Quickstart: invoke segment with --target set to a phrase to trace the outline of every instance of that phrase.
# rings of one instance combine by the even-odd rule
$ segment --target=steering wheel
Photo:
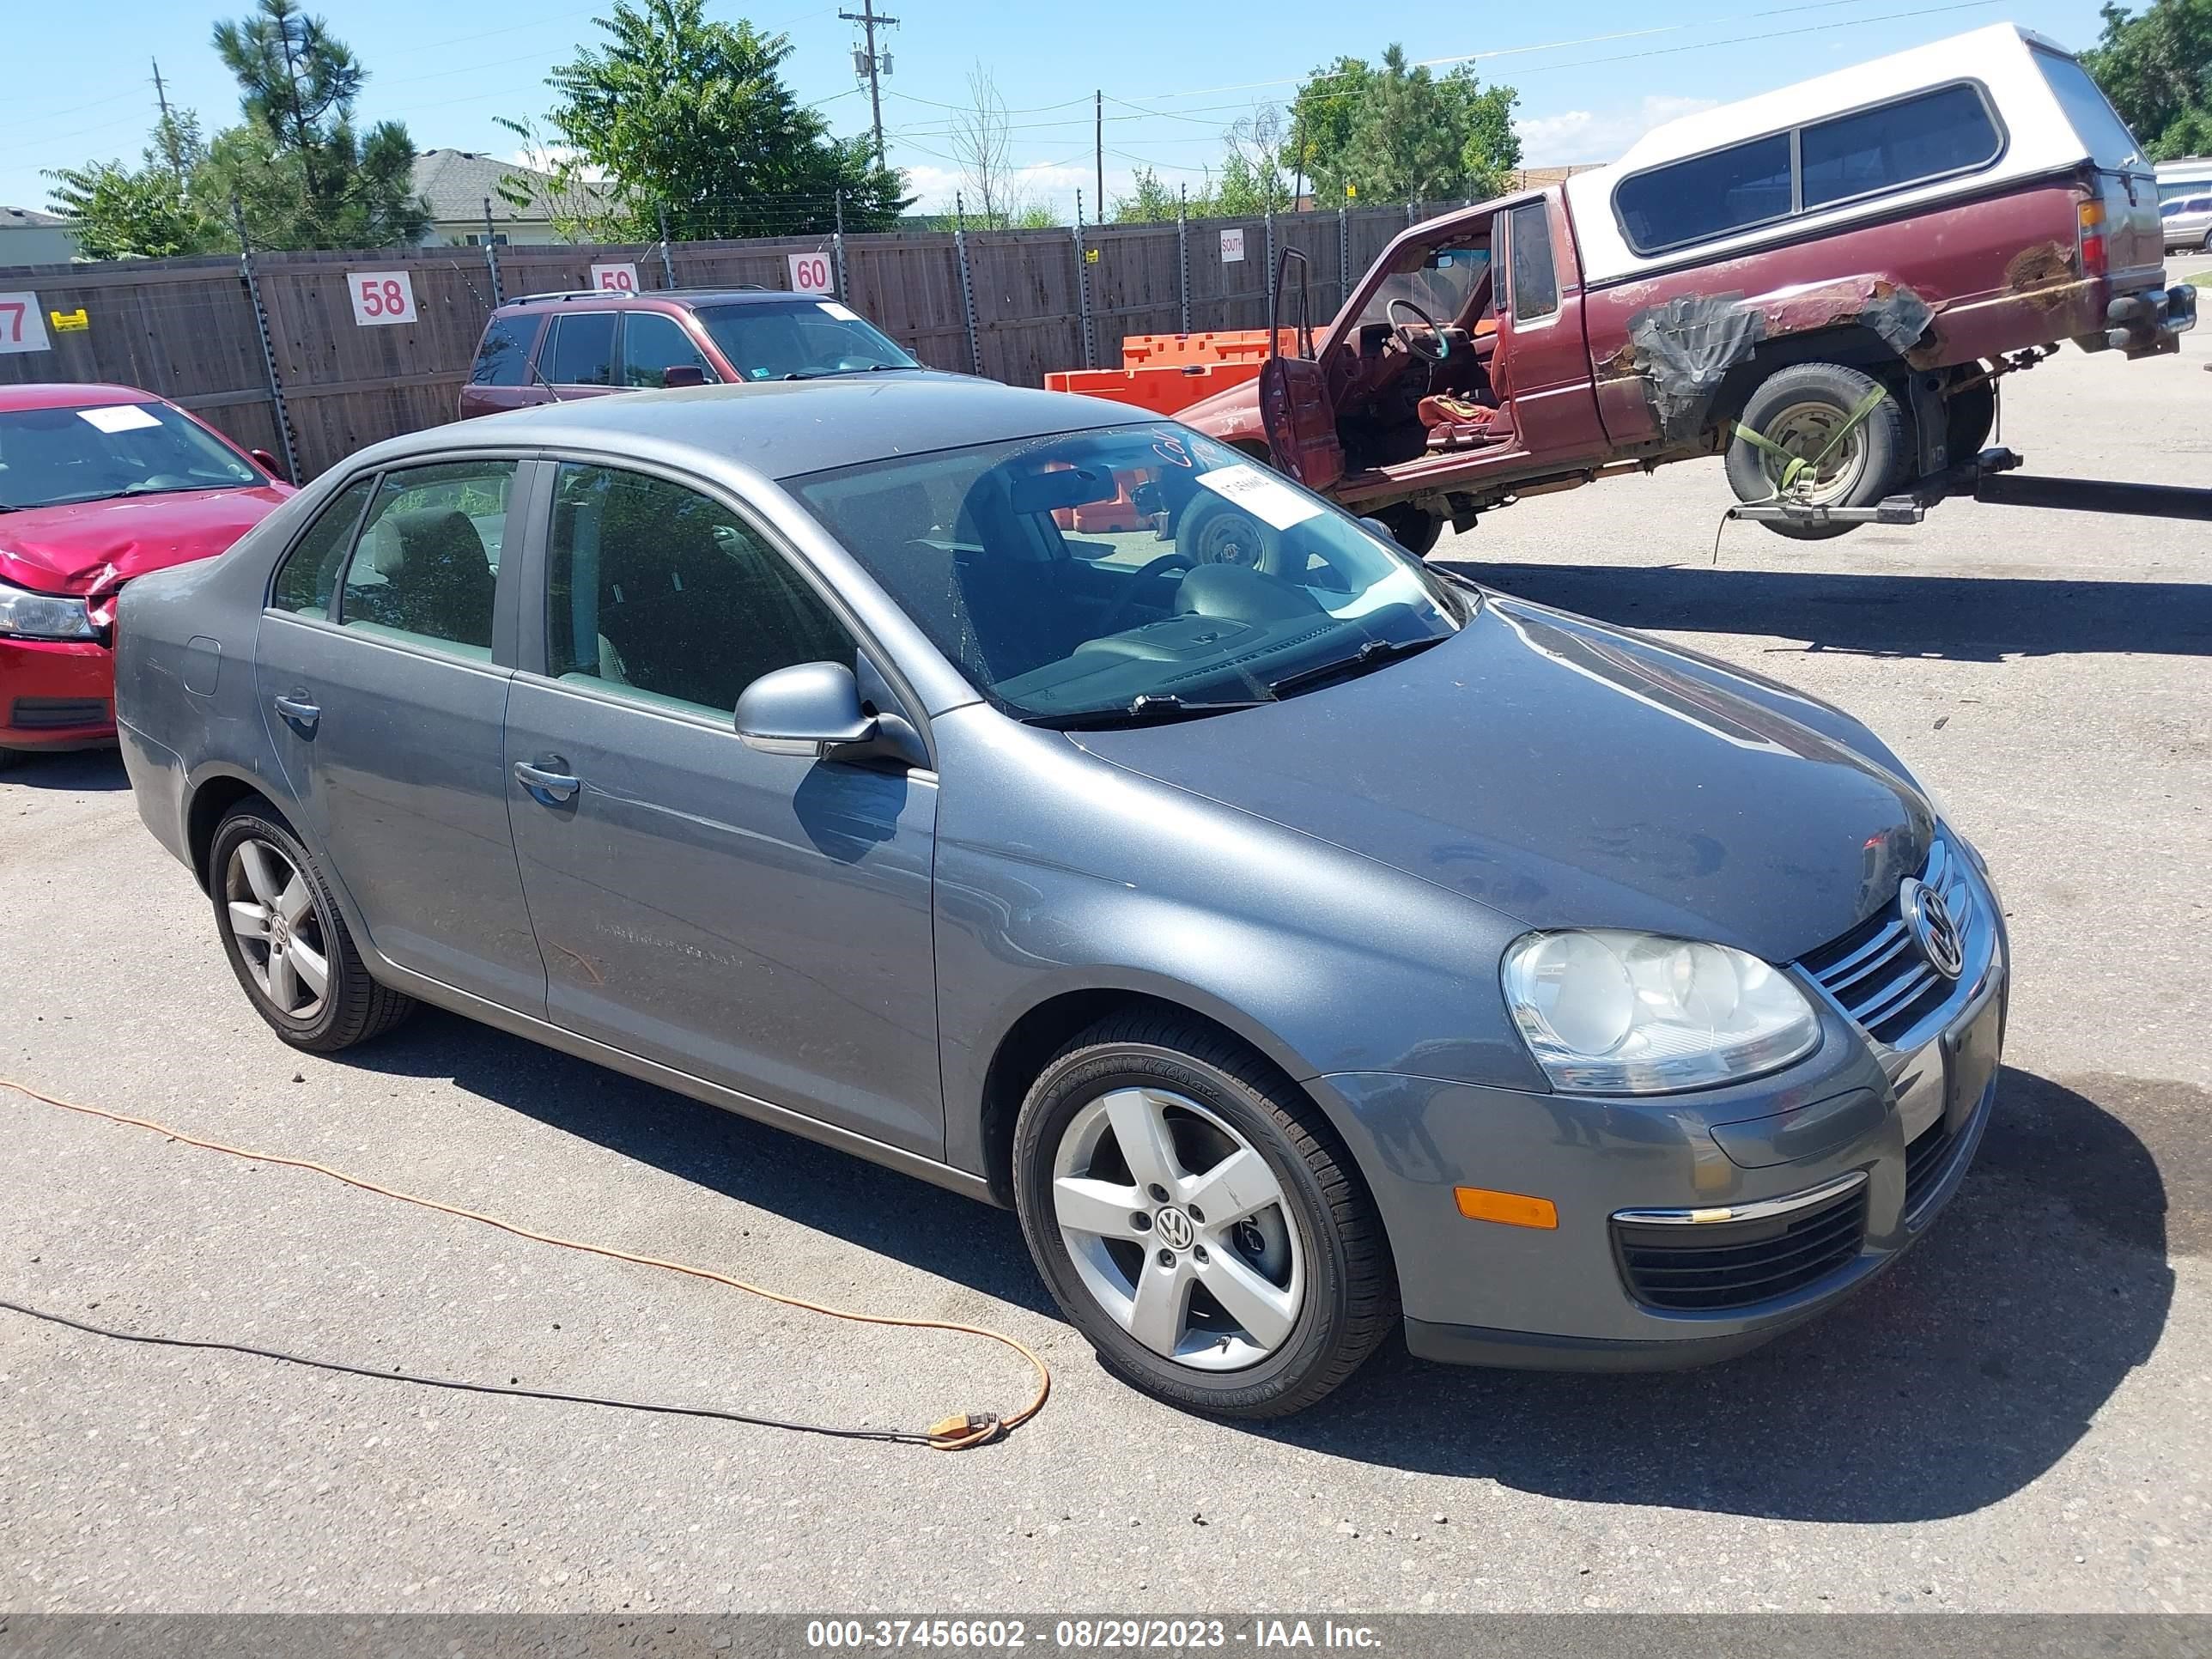
[[[1443,329],[1423,310],[1408,299],[1394,298],[1386,306],[1386,318],[1392,326],[1395,337],[1410,354],[1432,364],[1443,362],[1450,347]],[[1428,331],[1429,344],[1416,343],[1419,337],[1411,325],[1400,321],[1396,314],[1401,308],[1409,313]]]
[[[1124,592],[1110,608],[1099,630],[1102,635],[1117,632],[1144,584],[1178,568],[1187,570],[1195,568],[1195,561],[1178,551],[1170,551],[1154,557],[1128,578]]]

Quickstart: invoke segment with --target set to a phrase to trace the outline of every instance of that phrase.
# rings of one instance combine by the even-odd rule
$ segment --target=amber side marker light
[[[1543,1198],[1471,1187],[1455,1187],[1455,1198],[1459,1212],[1466,1218],[1529,1228],[1555,1230],[1558,1224],[1557,1209],[1553,1201]]]

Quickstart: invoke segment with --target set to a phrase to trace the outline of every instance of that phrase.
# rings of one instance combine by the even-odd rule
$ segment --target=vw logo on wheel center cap
[[[1941,892],[1914,878],[1908,878],[1900,884],[1900,911],[1907,928],[1924,959],[1943,979],[1956,980],[1964,966],[1963,944],[1960,927]]]
[[[1188,1249],[1194,1241],[1194,1229],[1188,1215],[1181,1209],[1170,1207],[1160,1210],[1155,1217],[1155,1228],[1161,1241],[1173,1250]]]

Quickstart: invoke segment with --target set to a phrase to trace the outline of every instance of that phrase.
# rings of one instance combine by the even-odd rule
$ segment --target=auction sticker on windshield
[[[159,420],[138,405],[126,404],[79,410],[77,413],[81,418],[103,433],[112,434],[160,426]]]
[[[1286,530],[1322,512],[1321,503],[1303,496],[1277,479],[1252,466],[1237,465],[1216,469],[1200,475],[1197,482],[1279,530]]]

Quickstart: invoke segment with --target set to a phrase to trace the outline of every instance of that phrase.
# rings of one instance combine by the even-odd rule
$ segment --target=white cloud
[[[1650,94],[1637,103],[1596,111],[1576,110],[1522,118],[1516,123],[1527,166],[1537,167],[1608,161],[1617,158],[1648,130],[1664,122],[1716,106],[1717,99]]]

